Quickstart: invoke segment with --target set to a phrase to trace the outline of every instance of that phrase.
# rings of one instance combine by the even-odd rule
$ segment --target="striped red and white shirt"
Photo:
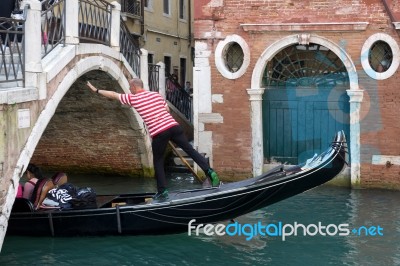
[[[167,104],[166,102],[159,93],[150,91],[142,91],[135,94],[121,94],[119,98],[120,102],[124,104],[132,106],[139,114],[142,118],[149,132],[151,137],[153,137],[162,132],[178,124],[175,120],[167,110],[166,108]]]

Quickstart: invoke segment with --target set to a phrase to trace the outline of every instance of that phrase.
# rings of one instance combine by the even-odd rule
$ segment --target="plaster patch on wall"
[[[209,32],[204,32],[203,37],[204,38],[215,38],[222,39],[222,33],[219,31],[213,31]]]
[[[206,123],[223,123],[223,117],[218,113],[199,113],[198,118],[199,116],[199,122]]]
[[[373,155],[372,158],[372,164],[375,165],[396,165],[400,165],[400,156],[396,156],[380,155]]]
[[[30,121],[31,121],[30,114],[30,109],[19,109],[17,114],[18,122],[18,128],[20,129],[25,128],[29,128],[31,124]]]
[[[212,0],[206,5],[209,7],[222,7],[224,3],[223,2],[225,1],[221,0]]]
[[[224,102],[223,97],[223,95],[221,94],[213,94],[212,97],[212,102],[215,103],[222,103]]]

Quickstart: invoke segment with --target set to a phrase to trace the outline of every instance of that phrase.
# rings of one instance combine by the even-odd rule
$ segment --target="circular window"
[[[379,80],[386,79],[392,76],[396,72],[400,62],[399,57],[400,54],[398,45],[394,39],[390,36],[386,34],[381,33],[377,33],[369,37],[364,44],[361,53],[361,62],[363,67],[365,71],[371,78]]]
[[[215,63],[218,70],[225,78],[232,79],[236,79],[240,77],[244,74],[248,67],[250,62],[250,51],[248,46],[244,39],[237,35],[230,35],[232,36],[227,36],[225,40],[218,43],[215,53]]]
[[[377,72],[381,73],[387,71],[392,63],[393,59],[393,56],[392,51],[390,47],[386,42],[382,41],[376,41],[371,47],[369,53],[369,63],[372,69]]]
[[[226,66],[230,72],[234,73],[238,71],[242,65],[243,63],[244,54],[242,49],[240,45],[235,42],[233,42],[227,45],[227,49],[225,49],[224,57]]]

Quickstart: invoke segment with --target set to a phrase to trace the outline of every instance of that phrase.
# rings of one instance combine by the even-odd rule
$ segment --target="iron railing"
[[[25,21],[8,18],[0,18],[0,50],[1,54],[0,77],[0,83],[14,81],[24,81],[24,25]],[[79,0],[79,37],[81,42],[99,43],[109,46],[110,44],[111,15],[112,5],[106,1],[102,0]],[[65,0],[43,0],[42,5],[41,30],[42,32],[42,58],[52,51],[58,44],[65,44],[65,16],[66,18]],[[120,51],[124,56],[128,63],[136,74],[140,77],[140,51],[138,42],[129,32],[127,27],[121,17],[120,26]]]
[[[79,0],[79,38],[84,42],[94,42],[103,44],[108,46],[110,45],[111,21],[111,12],[112,6],[109,2],[102,0]]]
[[[0,50],[1,54],[0,77],[0,83],[15,81],[24,81],[24,70],[25,66],[24,61],[24,34],[25,26],[24,28],[25,21],[24,19],[20,20],[18,19],[6,18],[0,17]]]
[[[159,92],[159,70],[160,66],[155,64],[148,64],[148,79],[149,87],[150,91],[154,91]]]
[[[167,100],[173,104],[191,123],[192,121],[192,99],[189,93],[185,91],[175,78],[171,75],[172,74],[166,73],[166,96]]]
[[[137,0],[121,0],[121,11],[139,18],[142,16],[141,13],[142,12],[141,8],[142,4],[141,1]]]
[[[42,58],[52,51],[58,44],[65,44],[65,5],[64,0],[60,0],[56,1],[52,0],[42,0],[41,29],[43,50],[42,53]]]
[[[126,25],[122,20],[122,18],[121,17],[120,34],[120,51],[124,56],[128,63],[132,68],[135,73],[140,77],[140,55],[141,53],[138,45],[136,40],[135,39],[130,33]]]

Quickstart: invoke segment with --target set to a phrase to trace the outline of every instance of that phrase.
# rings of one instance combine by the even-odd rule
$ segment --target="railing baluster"
[[[159,92],[159,70],[160,66],[158,65],[152,64],[148,64],[149,82],[148,80],[150,91],[154,91]]]
[[[9,18],[0,18],[0,49],[1,53],[0,76],[0,83],[15,81],[24,81],[24,55],[23,51],[24,35],[24,27],[25,21],[23,18],[22,20]]]
[[[170,74],[166,74],[166,94],[167,100],[173,104],[188,120],[188,121],[192,122],[192,116],[191,112],[192,102],[192,98],[189,93],[184,90],[178,82],[174,80],[172,75]]]

